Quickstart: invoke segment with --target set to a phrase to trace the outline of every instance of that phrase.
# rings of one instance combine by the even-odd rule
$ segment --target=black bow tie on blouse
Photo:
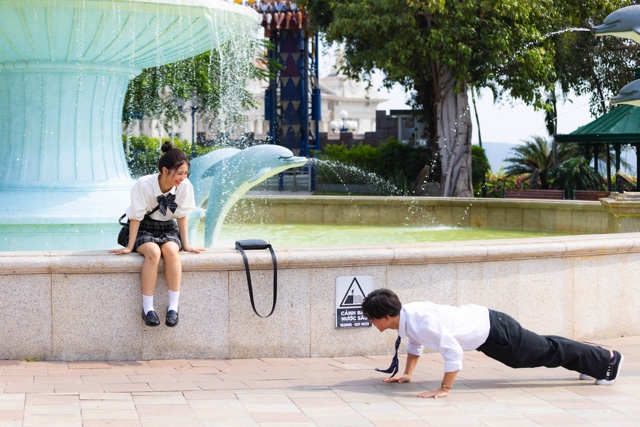
[[[178,209],[178,205],[175,201],[175,195],[170,193],[166,195],[160,195],[156,198],[159,204],[159,210],[161,214],[166,216],[167,210],[168,208],[173,214]]]

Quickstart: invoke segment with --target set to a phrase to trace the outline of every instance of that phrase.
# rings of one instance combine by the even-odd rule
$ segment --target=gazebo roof
[[[557,142],[564,143],[599,144],[625,144],[640,143],[640,107],[633,106],[624,104],[616,107],[606,114],[568,134],[562,135],[557,134],[554,136]]]

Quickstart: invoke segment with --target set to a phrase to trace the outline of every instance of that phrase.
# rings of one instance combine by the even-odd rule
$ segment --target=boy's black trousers
[[[485,343],[480,346],[477,350],[496,360],[514,368],[553,367],[562,367],[585,374],[597,379],[605,378],[611,356],[609,351],[597,346],[589,345],[558,336],[542,336],[521,327],[519,323],[509,315],[489,309],[490,325],[490,333]]]

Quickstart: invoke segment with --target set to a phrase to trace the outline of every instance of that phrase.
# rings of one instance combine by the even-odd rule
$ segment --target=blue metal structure
[[[296,155],[310,157],[312,149],[320,149],[319,123],[321,119],[321,95],[319,86],[318,35],[310,36],[306,30],[306,23],[303,19],[303,28],[283,28],[277,31],[265,30],[274,48],[268,52],[269,59],[278,61],[283,67],[271,81],[269,87],[265,92],[265,118],[269,123],[269,142],[289,148]],[[284,176],[280,175],[280,188],[282,191]]]

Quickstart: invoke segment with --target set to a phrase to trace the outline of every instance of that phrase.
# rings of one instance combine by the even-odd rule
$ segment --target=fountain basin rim
[[[69,181],[57,181],[13,180],[0,180],[0,195],[17,190],[22,191],[49,192],[57,193],[58,192],[84,192],[88,190],[93,192],[97,191],[101,192],[118,191],[126,190],[128,194],[136,180],[127,178],[120,180],[109,180],[83,181],[79,180]]]
[[[126,11],[134,11],[143,12],[150,11],[154,13],[162,12],[161,8],[169,8],[182,10],[195,7],[211,10],[222,10],[245,15],[256,19],[260,16],[256,11],[251,8],[224,1],[216,1],[215,3],[210,0],[83,0],[81,3],[76,0],[57,0],[54,4],[55,8],[71,8],[86,9],[90,8],[97,9],[112,10],[115,8]],[[3,0],[0,4],[0,8],[9,7],[17,7],[21,8],[36,7],[50,7],[51,0]]]
[[[379,245],[315,247],[275,248],[279,268],[327,268],[346,267],[356,265],[361,266],[435,264],[506,261],[592,256],[596,252],[606,252],[610,254],[623,254],[640,253],[640,233],[623,233],[612,235],[558,236],[502,240]],[[0,275],[13,274],[70,273],[95,273],[122,272],[139,273],[143,260],[140,254],[116,255],[105,251],[54,251],[0,252]],[[245,271],[241,255],[234,249],[210,249],[201,254],[181,253],[183,271]],[[269,270],[273,268],[270,254],[257,252],[252,257],[251,263],[254,270]]]
[[[123,65],[119,63],[113,62],[101,63],[97,62],[83,61],[24,61],[20,62],[0,62],[0,71],[4,74],[15,74],[22,75],[32,73],[40,74],[48,72],[82,74],[95,74],[99,75],[110,74],[123,75],[129,78],[137,76],[141,72],[142,68]]]
[[[600,201],[556,200],[489,198],[442,197],[434,197],[422,196],[418,197],[408,196],[322,196],[297,195],[259,194],[249,192],[243,199],[258,201],[278,201],[290,203],[309,204],[332,202],[339,204],[350,204],[356,202],[360,204],[380,204],[381,200],[386,204],[423,204],[432,201],[442,205],[450,204],[456,206],[460,206],[466,203],[472,206],[474,202],[491,205],[502,206],[522,206],[526,207],[533,206],[545,209],[554,209],[560,206],[564,208],[582,210],[601,210],[602,206]]]

